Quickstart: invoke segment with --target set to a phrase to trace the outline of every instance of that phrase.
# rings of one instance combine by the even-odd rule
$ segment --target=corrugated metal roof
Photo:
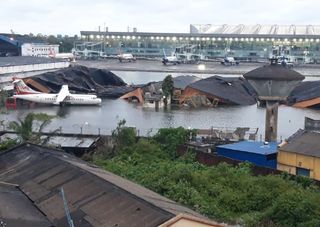
[[[34,205],[24,194],[19,188],[11,185],[7,185],[0,182],[0,205],[1,203],[0,212],[0,226],[15,227],[27,226],[38,227],[52,226],[52,225],[43,213],[40,212]]]
[[[288,142],[286,145],[282,146],[280,150],[283,151],[301,154],[309,156],[318,157],[320,157],[320,133],[302,130],[298,130],[293,136],[289,138]]]
[[[18,184],[23,192],[27,195],[42,212],[46,214],[49,220],[58,226],[67,226],[66,217],[64,212],[62,199],[59,193],[59,189],[63,186],[69,207],[75,226],[157,226],[180,213],[185,213],[204,218],[199,214],[141,186],[106,171],[100,169],[65,153],[55,150],[34,145],[24,144],[0,155],[0,181],[4,181],[12,183]]]
[[[294,103],[296,102],[300,102],[304,101],[309,100],[320,97],[320,81],[304,81],[306,82],[302,82],[294,88],[290,95],[289,99]]]
[[[219,147],[237,151],[241,151],[251,153],[267,155],[270,154],[277,153],[277,143],[275,142],[269,142],[268,144],[264,144],[264,142],[246,141],[241,141],[241,142],[230,144],[218,146]]]
[[[46,141],[44,145],[58,147],[63,147],[86,148],[90,148],[99,138],[99,136],[93,137],[88,137],[80,135],[79,136],[71,135],[68,136],[64,135],[56,135],[54,136],[42,135],[41,138],[42,141]],[[18,135],[15,133],[6,133],[0,136],[0,141],[3,141],[9,139],[17,139]]]
[[[84,148],[88,148],[90,147],[97,141],[98,137],[75,137],[57,136],[50,136],[48,140],[46,142],[47,145],[59,146],[60,147],[71,147]],[[40,138],[44,139],[48,137],[47,136],[43,136]]]
[[[196,89],[207,94],[209,94],[235,104],[242,105],[251,105],[256,103],[255,97],[255,92],[251,86],[247,81],[242,78],[236,77],[227,77],[213,76],[208,78],[197,81],[187,86]]]
[[[184,90],[188,85],[197,81],[201,79],[201,78],[195,76],[191,76],[185,75],[187,76],[182,76],[174,77],[173,80],[174,84],[174,88],[180,89]]]

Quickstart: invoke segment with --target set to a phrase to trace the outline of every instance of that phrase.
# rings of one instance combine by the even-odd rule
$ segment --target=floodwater
[[[258,139],[264,134],[265,110],[254,105],[250,106],[243,106],[208,108],[194,109],[161,109],[157,110],[143,107],[137,104],[127,103],[126,101],[118,99],[114,100],[108,99],[104,99],[101,106],[69,106],[63,107],[55,106],[37,107],[25,109],[12,110],[7,114],[0,114],[0,118],[8,122],[23,116],[30,112],[41,113],[45,113],[57,116],[46,129],[46,131],[57,129],[61,127],[62,132],[70,132],[81,133],[110,134],[120,120],[125,119],[128,126],[136,127],[141,135],[151,134],[160,128],[169,127],[178,127],[206,129],[213,127],[229,128],[244,127],[259,128]],[[285,106],[280,106],[278,120],[278,134],[279,138],[287,138],[299,129],[304,127],[304,118],[309,117],[315,119],[320,119],[320,110],[301,109]],[[128,84],[138,84],[162,80],[169,73],[139,72],[130,72],[116,71],[114,73],[122,78]],[[212,75],[204,74],[198,75],[200,77],[205,78]],[[183,74],[175,73],[170,73],[174,77]]]

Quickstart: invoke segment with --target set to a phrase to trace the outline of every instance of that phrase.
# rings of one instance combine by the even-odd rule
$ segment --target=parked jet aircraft
[[[130,62],[132,61],[136,61],[136,58],[131,54],[121,54],[117,55],[118,60],[121,62],[126,61]]]
[[[75,59],[75,57],[73,53],[55,53],[54,51],[50,51],[49,57],[51,58],[64,59],[70,61],[74,61]]]
[[[72,94],[69,92],[68,85],[63,85],[60,91],[56,94],[44,93],[36,91],[32,89],[25,84],[22,79],[18,79],[14,78],[13,85],[14,83],[14,87],[16,94],[12,97],[16,98],[33,102],[48,104],[57,105],[69,104],[74,105],[97,105],[101,104],[101,99],[95,95],[77,94]]]
[[[226,65],[239,65],[239,62],[237,61],[232,57],[225,57],[222,61],[221,59],[221,64]]]
[[[163,53],[164,57],[162,58],[162,62],[165,66],[166,65],[170,63],[175,65],[178,64],[182,63],[181,60],[178,59],[176,55],[176,54],[171,55],[173,56],[166,56],[165,50],[163,48]]]

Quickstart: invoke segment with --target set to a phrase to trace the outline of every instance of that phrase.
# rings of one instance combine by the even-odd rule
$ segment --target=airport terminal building
[[[320,26],[310,25],[242,25],[217,25],[203,24],[199,25],[191,24],[189,33],[161,33],[139,32],[135,29],[128,32],[110,32],[107,28],[103,31],[81,31],[81,40],[75,43],[76,54],[88,56],[100,53],[108,55],[115,55],[121,53],[131,53],[139,57],[163,57],[163,50],[168,56],[173,53],[182,54],[186,54],[190,53],[199,55],[204,59],[214,59],[226,57],[233,57],[239,60],[254,61],[266,60],[272,56],[284,56],[288,57],[290,61],[297,63],[320,63]]]

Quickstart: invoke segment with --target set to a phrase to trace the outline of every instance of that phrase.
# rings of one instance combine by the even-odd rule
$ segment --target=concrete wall
[[[37,64],[28,65],[6,66],[0,67],[0,89],[8,90],[12,90],[13,89],[12,82],[12,77],[15,76],[22,78],[35,75],[42,73],[48,72],[49,71],[53,71],[64,68],[69,67],[70,63],[71,62],[55,62],[51,63]]]
[[[279,150],[278,154],[277,165],[277,169],[281,171],[285,171],[296,176],[297,168],[302,168],[311,170],[310,171],[310,178],[317,180],[320,180],[320,158],[316,157],[309,156],[301,154],[293,153]]]
[[[39,64],[21,65],[10,66],[6,66],[0,67],[0,75],[3,74],[17,73],[21,72],[38,71],[43,70],[58,69],[68,67],[70,64],[70,62],[62,61],[63,62],[58,62]]]

